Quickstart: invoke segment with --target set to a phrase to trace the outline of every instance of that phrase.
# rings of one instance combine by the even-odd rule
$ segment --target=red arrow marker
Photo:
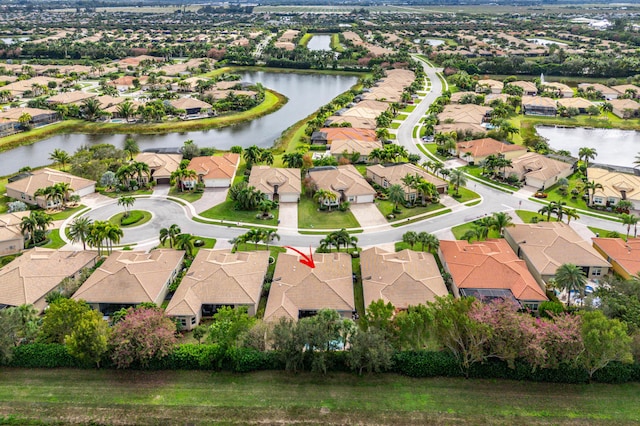
[[[299,261],[299,262],[311,268],[315,268],[315,264],[312,255],[311,246],[310,248],[310,252],[308,256],[305,254],[294,248],[287,246],[284,247],[297,253],[303,257]]]

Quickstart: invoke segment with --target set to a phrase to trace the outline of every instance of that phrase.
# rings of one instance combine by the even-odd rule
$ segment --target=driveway
[[[349,208],[366,233],[369,227],[371,232],[375,232],[391,228],[386,219],[379,210],[374,203],[367,203],[365,204],[351,204]]]
[[[298,203],[279,203],[279,220],[278,233],[283,234],[298,234],[297,228],[298,224]]]
[[[98,206],[115,200],[114,199],[101,194],[97,192],[83,196],[81,199],[81,204],[88,206],[86,207],[95,208]]]
[[[192,203],[192,204],[198,214],[213,207],[220,204],[226,200],[227,194],[229,188],[205,188],[203,195],[200,199]]]

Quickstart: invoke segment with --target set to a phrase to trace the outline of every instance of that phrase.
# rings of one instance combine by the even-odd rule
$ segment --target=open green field
[[[640,383],[632,383],[621,385],[570,385],[492,380],[437,379],[415,379],[389,374],[359,377],[351,374],[337,373],[324,376],[266,371],[247,374],[177,371],[141,372],[136,371],[48,370],[2,369],[0,387],[0,422],[4,424],[134,424],[138,425],[151,424],[353,424],[436,425],[451,424],[474,425],[482,424],[523,425],[561,424],[574,425],[602,424],[611,425],[632,425],[640,421]]]

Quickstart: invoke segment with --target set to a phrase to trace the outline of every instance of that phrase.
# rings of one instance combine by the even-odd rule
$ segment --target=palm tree
[[[325,238],[320,240],[319,249],[324,250],[328,249],[330,253],[331,251],[331,246],[336,245],[335,236],[332,232],[325,237]]]
[[[132,162],[133,160],[134,155],[138,154],[140,151],[137,141],[133,138],[129,136],[125,140],[123,148],[125,151],[129,153],[130,159]]]
[[[327,205],[329,209],[330,212],[331,208],[331,204],[336,201],[337,197],[337,196],[334,192],[327,190],[323,189],[319,189],[314,193],[313,198],[316,202],[323,203],[326,201],[330,202]]]
[[[117,114],[124,119],[128,121],[131,117],[135,115],[135,108],[130,100],[129,101],[128,99],[123,102],[117,105],[116,108]]]
[[[173,224],[168,228],[164,228],[160,229],[159,236],[160,243],[163,245],[168,239],[170,247],[172,249],[176,242],[176,238],[181,232],[180,228],[177,224]]]
[[[136,199],[132,196],[127,196],[123,195],[118,198],[117,204],[124,207],[124,217],[128,217],[129,215],[129,208],[135,203]]]
[[[597,152],[595,148],[584,147],[580,148],[579,147],[578,156],[580,160],[581,158],[584,162],[587,168],[589,164],[589,160],[595,159],[596,155],[597,157]]]
[[[37,228],[37,224],[36,217],[32,214],[36,212],[34,212],[33,210],[29,216],[25,216],[21,219],[20,226],[20,230],[23,236],[31,241],[31,245],[35,245],[35,232]]]
[[[81,109],[84,116],[88,121],[94,121],[101,116],[104,112],[100,107],[100,102],[95,98],[91,98],[89,99],[85,99],[82,103]]]
[[[417,241],[418,243],[418,234],[414,231],[406,231],[402,236],[402,241],[405,243],[409,244],[412,250]]]
[[[428,198],[430,202],[438,198],[438,193],[436,188],[434,184],[423,179],[421,179],[415,187],[416,191],[420,194],[421,198],[421,204],[425,205]]]
[[[545,221],[549,222],[550,220],[551,214],[555,212],[555,207],[550,203],[549,203],[538,210],[538,213],[547,215],[547,220]]]
[[[122,229],[118,226],[108,222],[104,229],[104,238],[106,239],[108,247],[108,252],[111,253],[114,245],[119,243],[123,235]]]
[[[171,180],[182,193],[185,188],[185,182],[195,181],[198,176],[196,171],[188,169],[179,168],[171,174]],[[192,189],[195,185],[190,185],[189,188]]]
[[[57,148],[50,154],[49,159],[61,165],[61,169],[64,170],[66,165],[70,160],[71,158],[69,154],[65,151],[61,149]]]
[[[86,241],[88,236],[91,229],[92,222],[90,218],[86,217],[77,217],[72,222],[69,227],[69,234],[71,241],[75,243],[81,241],[83,245],[83,250],[86,250]]]
[[[303,164],[303,154],[300,152],[294,152],[290,153],[287,153],[283,154],[282,159],[285,164],[290,168],[302,168]]]
[[[275,239],[280,240],[280,236],[279,235],[275,229],[267,229],[263,231],[262,240],[266,245],[267,251],[269,251],[269,243],[274,241]]]
[[[459,197],[459,187],[464,185],[467,183],[467,179],[462,170],[458,169],[452,169],[450,173],[450,182],[454,185],[455,195]]]
[[[548,204],[552,207],[554,212],[556,213],[558,221],[561,222],[564,214],[566,210],[566,202],[562,201],[552,201]]]
[[[573,264],[563,264],[556,270],[555,281],[558,287],[566,291],[567,291],[568,297],[567,305],[570,306],[571,302],[571,291],[578,291],[583,295],[587,280],[585,274],[581,268]]]
[[[181,233],[176,236],[175,246],[178,249],[184,250],[186,257],[191,258],[193,257],[193,253],[195,249],[194,242],[194,236],[188,233]]]
[[[260,155],[260,162],[262,162],[268,165],[272,165],[274,161],[273,151],[266,149],[262,151]]]
[[[495,212],[491,217],[491,228],[495,229],[502,236],[505,228],[516,226],[512,221],[512,217],[508,213],[502,212]]]
[[[603,102],[600,108],[603,113],[612,112],[613,110],[613,105],[609,102]]]
[[[146,181],[148,182],[151,176],[150,171],[149,164],[142,162],[132,162],[132,167],[137,177],[138,186],[142,188],[144,181],[144,177],[146,177]]]
[[[124,164],[118,168],[115,174],[119,181],[123,183],[127,187],[125,188],[130,188],[131,184],[131,178],[135,175],[135,171],[132,164]]]
[[[569,224],[572,218],[573,219],[579,219],[580,217],[576,209],[568,208],[566,208],[564,213],[565,213],[567,220],[567,224]]]
[[[631,227],[632,225],[636,226],[638,222],[638,217],[634,216],[635,215],[623,213],[621,216],[622,222],[622,224],[627,226],[627,230],[626,239],[628,242]]]
[[[262,156],[262,149],[256,145],[252,145],[244,150],[243,157],[247,164],[247,169],[251,169],[252,165],[259,162]]]
[[[422,252],[426,250],[431,253],[435,253],[439,246],[439,242],[438,238],[434,235],[423,231],[418,234],[418,242],[420,242],[422,247]]]
[[[397,184],[394,184],[389,187],[388,192],[388,198],[390,202],[394,203],[394,211],[398,211],[398,204],[404,202],[405,198],[405,193],[401,185]]]
[[[596,189],[603,189],[603,187],[601,183],[593,181],[589,182],[584,183],[584,189],[587,193],[587,194],[589,201],[589,205],[590,207],[593,203],[593,199],[595,194]]]
[[[254,242],[255,246],[256,251],[258,247],[258,243],[263,239],[263,233],[262,229],[254,228],[252,228],[245,234],[246,236],[247,241]]]

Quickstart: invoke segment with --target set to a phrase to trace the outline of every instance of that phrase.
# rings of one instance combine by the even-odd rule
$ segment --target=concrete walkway
[[[278,229],[278,233],[281,234],[298,235],[298,203],[279,203],[279,217],[278,215],[279,222]]]
[[[226,199],[229,188],[205,188],[203,195],[200,199],[192,203],[192,204],[198,214],[224,202]]]
[[[351,204],[349,208],[360,225],[364,230],[364,232],[367,232],[367,228],[375,227],[375,232],[382,230],[391,228],[386,219],[374,203],[368,203],[364,204]]]

